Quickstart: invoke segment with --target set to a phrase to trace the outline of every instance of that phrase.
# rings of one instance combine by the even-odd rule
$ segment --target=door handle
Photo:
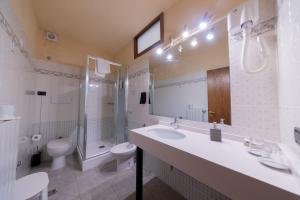
[[[209,111],[208,114],[211,115],[213,115],[217,113],[213,111]]]

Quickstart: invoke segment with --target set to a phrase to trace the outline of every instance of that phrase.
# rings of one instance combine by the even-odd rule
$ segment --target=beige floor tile
[[[49,190],[56,188],[57,192],[49,197],[49,200],[125,200],[135,200],[135,183],[136,177],[134,168],[120,172],[115,171],[111,165],[106,168],[95,168],[84,172],[80,171],[73,157],[67,159],[69,165],[62,169],[53,171],[50,168],[51,164],[47,163],[43,164],[39,167],[33,170],[33,172],[44,171],[48,172],[50,182],[49,185]],[[156,178],[153,179],[154,175],[150,172],[145,171],[143,174],[144,176],[144,200],[182,200],[185,198],[182,197],[168,186]]]

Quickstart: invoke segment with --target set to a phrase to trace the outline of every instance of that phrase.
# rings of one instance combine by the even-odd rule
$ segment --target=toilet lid
[[[127,142],[123,143],[122,143],[115,146],[111,148],[111,153],[120,155],[125,154],[130,154],[135,152],[136,148],[137,147],[133,144],[131,144]]]
[[[48,148],[58,149],[62,148],[66,149],[64,148],[69,148],[71,147],[71,143],[70,145],[69,141],[65,138],[61,139],[58,139],[50,141],[47,145]]]
[[[14,195],[16,200],[21,200],[28,199],[34,196],[39,193],[48,186],[49,181],[48,176],[49,175],[45,172],[38,172],[40,173],[36,173],[29,175],[25,176],[15,181]]]

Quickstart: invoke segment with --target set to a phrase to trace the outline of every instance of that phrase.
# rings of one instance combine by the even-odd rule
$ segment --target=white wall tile
[[[232,130],[236,127],[239,129],[244,129],[238,134],[240,135],[260,138],[272,141],[279,141],[279,126],[278,103],[278,74],[276,34],[271,34],[267,32],[259,37],[264,37],[267,41],[268,45],[266,49],[268,56],[267,68],[263,71],[256,74],[249,74],[245,73],[241,66],[241,57],[242,41],[237,41],[230,38],[229,41],[230,66],[231,86]],[[249,53],[252,61],[256,61],[257,57],[254,51]]]
[[[300,50],[300,41],[299,37],[300,33],[300,1],[296,0],[283,0],[279,2],[278,37],[279,72],[279,100],[280,124],[281,140],[295,150],[296,155],[300,158],[300,146],[295,143],[294,136],[294,127],[300,127],[300,95],[299,91],[300,83],[300,58],[299,54]]]

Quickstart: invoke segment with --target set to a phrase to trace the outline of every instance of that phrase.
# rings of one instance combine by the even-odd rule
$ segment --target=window
[[[136,58],[142,55],[163,42],[164,28],[164,26],[163,13],[162,13],[158,16],[143,29],[139,34],[135,36],[134,41],[134,58]]]

